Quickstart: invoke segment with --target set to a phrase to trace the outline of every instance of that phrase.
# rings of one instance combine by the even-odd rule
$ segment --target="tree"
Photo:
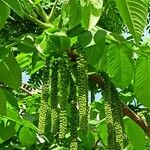
[[[0,0],[0,104],[0,149],[55,149],[86,150],[96,150],[100,149],[119,150],[127,149],[140,150],[144,150],[149,149],[150,145],[150,78],[150,72],[149,41],[143,41],[144,29],[149,30],[149,2],[142,0],[87,0],[70,0],[66,1],[52,0]],[[30,78],[26,85],[23,82],[22,73],[27,74]]]

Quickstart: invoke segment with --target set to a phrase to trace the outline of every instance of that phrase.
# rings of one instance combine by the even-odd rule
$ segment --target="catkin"
[[[51,70],[52,70],[51,75],[51,130],[52,134],[54,137],[57,136],[59,129],[59,117],[58,102],[58,62],[57,60],[53,60]]]
[[[82,51],[80,52],[79,50],[79,56],[77,60],[77,85],[78,91],[77,89],[78,95],[79,111],[79,125],[80,129],[84,135],[85,133],[86,135],[88,128],[88,85],[87,68],[87,63],[84,57],[84,55]]]
[[[42,93],[40,102],[39,117],[38,126],[39,132],[37,132],[41,135],[44,135],[45,133],[46,118],[48,106],[49,89],[49,74],[50,66],[50,62],[49,58],[46,58],[46,60],[43,72],[43,82]]]
[[[67,131],[67,105],[68,101],[67,97],[68,91],[68,84],[67,69],[66,63],[65,59],[62,59],[60,63],[60,69],[59,67],[60,77],[60,97],[59,101],[60,109],[59,124],[59,142],[60,144],[64,144],[65,140],[65,136]]]

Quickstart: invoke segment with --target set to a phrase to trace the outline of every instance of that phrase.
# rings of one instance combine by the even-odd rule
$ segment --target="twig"
[[[17,42],[14,42],[10,44],[5,46],[5,48],[11,48],[15,46],[16,44],[17,46]]]
[[[54,27],[50,24],[48,24],[41,21],[36,18],[35,18],[32,16],[24,12],[24,16],[28,19],[32,21],[34,23],[38,25],[42,28],[46,29],[47,28]]]
[[[48,22],[51,22],[56,9],[57,4],[59,0],[55,0],[55,2],[50,13],[48,17]]]
[[[26,89],[22,87],[20,87],[20,89],[29,95],[32,96],[33,94]]]
[[[45,11],[40,4],[37,4],[37,6],[35,6],[35,9],[39,16],[41,16],[43,20],[47,23],[48,21],[48,16]]]

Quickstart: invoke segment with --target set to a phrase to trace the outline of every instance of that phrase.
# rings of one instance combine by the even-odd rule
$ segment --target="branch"
[[[141,117],[136,114],[128,107],[124,104],[125,103],[121,101],[121,104],[123,108],[123,113],[127,116],[129,117],[141,127],[145,132],[145,134],[146,132],[149,137],[150,135],[150,129],[147,124]]]

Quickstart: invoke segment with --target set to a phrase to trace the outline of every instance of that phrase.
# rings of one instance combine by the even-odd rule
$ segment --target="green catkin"
[[[111,86],[112,102],[113,117],[114,123],[115,134],[115,138],[116,142],[115,141],[116,149],[117,150],[122,150],[124,147],[124,132],[125,128],[124,130],[123,118],[123,114],[120,104],[117,90],[115,88],[112,84]]]
[[[108,136],[107,137],[108,148],[106,149],[110,150],[114,150],[116,149],[115,146],[116,148],[115,141],[115,132],[114,127],[113,112],[112,108],[111,93],[111,84],[108,77],[105,74],[104,79],[105,77],[105,83],[104,88],[102,92],[103,96],[104,96],[105,104],[104,106],[106,119],[107,129]]]
[[[84,135],[85,133],[86,135],[88,128],[88,84],[87,67],[87,63],[83,55],[85,55],[81,52],[79,55],[78,59],[77,60],[77,80],[78,96],[79,112],[79,125],[80,129]]]
[[[67,98],[68,91],[67,93],[68,84],[67,69],[65,58],[63,58],[60,63],[60,69],[59,67],[60,75],[60,98],[59,102],[60,106],[59,124],[59,143],[63,145],[65,142],[65,136],[67,129],[67,108],[68,98],[67,100],[68,96]]]
[[[111,83],[107,74],[104,74],[103,79],[104,77],[105,84],[103,90],[103,94],[105,101],[105,112],[107,125],[108,139],[108,150],[120,150],[124,149],[124,134],[125,130],[123,122],[123,113],[120,105],[118,92],[117,91],[112,83]]]
[[[76,85],[73,81],[73,79],[71,79],[70,84],[70,114],[71,112],[70,119],[71,117],[70,124],[70,131],[71,137],[70,150],[78,150],[78,145],[77,136],[78,120],[78,115],[77,104],[76,89]]]
[[[51,132],[54,137],[57,136],[59,129],[59,118],[58,103],[58,64],[57,60],[53,60],[52,65],[51,71],[52,69],[51,78]]]
[[[42,93],[40,102],[39,117],[38,126],[39,132],[37,132],[41,135],[45,135],[45,132],[46,118],[48,106],[49,89],[49,74],[50,66],[50,62],[49,58],[46,58],[46,60],[43,72],[43,82]]]

